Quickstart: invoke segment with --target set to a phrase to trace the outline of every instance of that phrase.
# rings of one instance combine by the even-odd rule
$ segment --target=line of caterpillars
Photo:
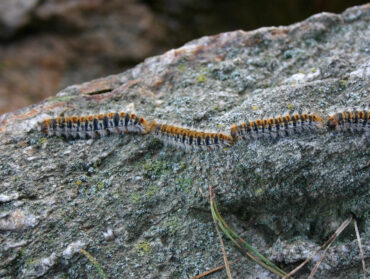
[[[56,136],[63,137],[67,139],[77,139],[98,138],[112,134],[134,133],[141,134],[150,134],[168,144],[191,150],[211,150],[230,146],[239,140],[252,140],[262,138],[276,138],[285,137],[297,133],[311,132],[323,129],[324,127],[322,118],[316,114],[310,113],[296,113],[244,122],[237,125],[232,125],[230,129],[230,134],[215,132],[198,131],[193,129],[158,123],[156,121],[150,122],[135,114],[122,112],[83,116],[61,117],[49,119],[45,119],[42,123],[42,131],[50,136]],[[329,116],[325,126],[330,130],[353,131],[363,131],[370,128],[370,111],[366,110],[353,110],[342,112]]]

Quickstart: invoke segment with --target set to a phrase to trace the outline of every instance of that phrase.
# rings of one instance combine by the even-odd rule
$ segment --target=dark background
[[[218,0],[109,0],[0,0],[0,114],[28,105],[53,95],[66,86],[115,73],[119,73],[141,62],[147,57],[160,54],[172,48],[176,48],[193,39],[200,37],[238,29],[251,30],[265,26],[287,25],[304,19],[312,15],[323,11],[339,13],[349,7],[366,3],[366,1],[344,0],[238,0],[234,1]]]

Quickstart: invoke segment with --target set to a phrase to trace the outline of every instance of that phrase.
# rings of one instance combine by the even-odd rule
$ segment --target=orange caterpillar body
[[[179,127],[165,124],[161,124],[153,122],[151,130],[153,135],[166,143],[177,146],[187,149],[196,150],[211,150],[231,146],[233,143],[233,139],[228,135],[222,133],[206,132],[198,131],[186,128]]]
[[[354,110],[352,111],[346,111],[334,114],[329,117],[327,123],[327,127],[332,130],[340,130],[359,131],[364,130],[370,128],[370,111],[366,110]]]
[[[256,121],[252,121],[244,122],[238,125],[232,125],[230,132],[232,137],[236,139],[240,138],[250,140],[250,139],[267,138],[274,138],[287,136],[294,133],[300,133],[306,130],[314,130],[318,129],[322,127],[322,119],[318,115],[305,113],[299,114],[300,113],[295,113],[292,115],[287,114],[287,115],[255,120]]]
[[[97,138],[111,134],[134,133],[144,134],[148,132],[150,128],[149,125],[145,119],[134,114],[123,112],[110,113],[95,115],[83,116],[61,117],[50,119],[45,119],[42,124],[42,131],[48,135],[55,136],[62,136],[68,139],[74,139]]]

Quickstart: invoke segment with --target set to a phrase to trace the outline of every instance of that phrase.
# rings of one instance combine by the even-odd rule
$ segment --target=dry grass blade
[[[98,262],[90,253],[83,249],[80,249],[80,252],[85,255],[90,262],[96,267],[99,273],[104,279],[108,279],[107,275],[106,275]]]
[[[348,225],[351,222],[352,218],[353,217],[350,217],[344,222],[342,224],[332,236],[318,249],[309,257],[302,263],[297,267],[287,274],[281,279],[285,279],[290,277],[289,276],[293,275],[303,267],[308,262],[320,251],[325,247],[328,245],[330,246],[331,244],[336,238]]]
[[[223,269],[224,267],[225,269],[225,265],[220,265],[222,266],[219,266],[213,269],[202,273],[194,277],[189,278],[191,279],[198,279],[206,276],[212,273]],[[236,262],[238,261],[234,261],[229,263],[230,265],[235,263]]]
[[[211,211],[213,218],[217,225],[230,240],[244,253],[248,256],[254,261],[258,264],[262,266],[278,276],[283,277],[286,273],[265,257],[250,245],[246,242],[236,233],[232,230],[224,220],[221,215],[217,208],[212,187],[209,188],[210,194]]]
[[[290,272],[283,277],[282,279],[286,279],[293,275],[298,271],[309,261],[324,247],[324,245],[322,246],[317,250],[309,257],[302,263]]]
[[[351,222],[352,220],[352,216],[350,217],[342,223],[342,224],[336,231],[329,240],[330,240],[329,244],[328,245],[325,249],[319,260],[316,264],[308,278],[308,279],[312,279],[318,268],[325,256],[327,251],[335,240],[342,232]]]
[[[358,228],[356,219],[354,219],[354,225],[359,248],[362,262],[363,274],[363,278],[366,279],[366,269],[364,257],[364,252],[362,247],[361,240]]]
[[[229,279],[232,279],[232,277],[229,264],[226,253],[223,242],[222,237],[219,230],[217,222],[213,215],[213,218],[215,225],[218,236],[220,240],[223,255],[226,271]],[[211,208],[214,200],[213,198],[214,198],[212,187],[210,187],[210,200]]]

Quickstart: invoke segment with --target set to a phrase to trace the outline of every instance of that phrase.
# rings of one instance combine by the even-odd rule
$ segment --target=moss
[[[145,240],[141,240],[140,242],[135,244],[135,248],[140,256],[146,255],[147,254],[151,251],[152,247],[151,247],[149,242]]]
[[[132,203],[134,204],[138,204],[142,202],[149,201],[151,201],[156,195],[159,192],[160,188],[154,185],[152,185],[144,192],[135,192],[131,194],[130,198]]]
[[[181,175],[175,179],[175,181],[176,187],[181,188],[179,189],[186,192],[190,192],[191,191],[192,183],[192,179],[189,177],[185,175]]]
[[[183,160],[180,164],[180,169],[183,170],[187,167],[187,165]]]
[[[162,161],[158,161],[147,159],[143,165],[142,166],[144,173],[144,174],[146,177],[159,176],[164,173],[164,171],[168,168],[167,163],[168,162]]]
[[[139,203],[141,201],[142,197],[143,196],[139,194],[135,192],[136,193],[132,193],[130,198],[132,203],[135,204]]]
[[[266,190],[262,188],[258,188],[255,192],[255,195],[258,196],[262,195],[265,191]]]
[[[25,261],[25,265],[28,267],[32,266],[39,263],[40,261],[39,259],[35,259],[31,257],[29,258]]]
[[[47,143],[47,138],[43,137],[39,139],[38,144],[40,146],[44,144],[46,141]]]
[[[99,181],[96,185],[95,185],[98,191],[99,191],[103,190],[105,186],[104,182]]]
[[[181,227],[182,221],[179,217],[176,216],[172,216],[174,217],[171,217],[165,221],[164,226],[169,232],[170,237],[171,236],[175,234]]]
[[[146,192],[146,196],[149,198],[153,196],[159,191],[159,187],[158,187],[154,185],[153,185],[151,186],[150,186],[148,190]]]
[[[201,73],[198,77],[198,82],[203,83],[201,82],[206,82],[208,80],[206,76],[202,73],[202,75]]]

